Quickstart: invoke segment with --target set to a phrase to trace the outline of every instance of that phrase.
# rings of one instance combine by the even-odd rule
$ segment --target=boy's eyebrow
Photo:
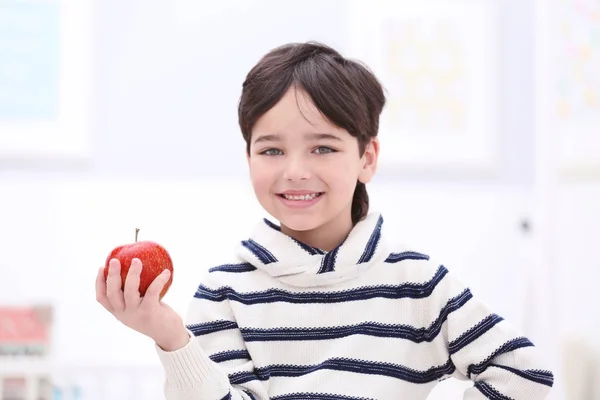
[[[341,140],[342,139],[335,135],[328,133],[309,133],[311,134],[307,134],[307,138],[312,140],[323,139],[327,139],[341,141]]]
[[[281,141],[281,136],[277,134],[269,134],[265,135],[261,135],[257,137],[254,141],[255,144],[261,142],[280,141]]]
[[[326,139],[340,141],[342,140],[338,136],[328,133],[310,133],[306,135],[306,138],[310,140]],[[268,134],[264,135],[259,135],[254,141],[255,144],[261,142],[277,142],[282,140],[281,135],[277,134]]]

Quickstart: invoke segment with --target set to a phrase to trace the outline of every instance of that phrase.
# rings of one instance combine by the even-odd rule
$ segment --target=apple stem
[[[140,229],[138,228],[136,228],[135,231],[135,242],[139,241],[138,240],[138,234]]]

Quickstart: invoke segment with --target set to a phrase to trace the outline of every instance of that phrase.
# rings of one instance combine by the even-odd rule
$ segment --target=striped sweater
[[[487,399],[535,400],[545,398],[553,383],[553,374],[544,366],[534,345],[508,322],[481,302],[445,267],[423,254],[390,244],[384,233],[382,215],[372,212],[355,227],[340,246],[328,253],[301,243],[281,232],[278,226],[266,220],[261,221],[249,239],[242,241],[232,262],[211,268],[196,291],[187,319],[190,342],[184,347],[171,353],[156,349],[166,374],[165,393],[167,400],[218,400],[222,399],[289,400],[312,399],[316,400],[425,399],[436,383],[449,377],[473,380],[473,385],[465,391],[464,400]]]

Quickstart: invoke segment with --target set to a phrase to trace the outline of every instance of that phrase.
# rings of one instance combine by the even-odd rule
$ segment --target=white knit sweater
[[[441,264],[433,262],[428,256],[389,244],[384,232],[382,215],[371,213],[366,219],[357,224],[343,244],[329,253],[297,242],[267,220],[261,221],[251,238],[242,242],[233,261],[210,269],[194,296],[187,321],[191,339],[187,346],[172,352],[156,349],[166,373],[165,394],[167,400],[218,400],[222,399],[289,400],[312,399],[316,400],[425,399],[436,383],[451,376],[472,380],[475,384],[465,392],[464,400],[487,399],[533,400],[545,398],[553,383],[553,374],[542,364],[532,343],[501,317],[493,313]]]

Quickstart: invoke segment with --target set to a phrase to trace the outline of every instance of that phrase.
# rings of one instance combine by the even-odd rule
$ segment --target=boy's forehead
[[[284,95],[265,115],[269,114],[281,118],[295,118],[299,116],[304,116],[304,119],[315,120],[322,120],[322,115],[310,97],[303,92],[294,88],[289,88]]]
[[[309,99],[303,99],[303,96],[297,98],[286,95],[276,104],[269,110],[259,118],[255,125],[254,131],[266,134],[285,134],[289,132],[309,132],[313,133],[325,130],[329,131],[335,128],[322,114]]]

